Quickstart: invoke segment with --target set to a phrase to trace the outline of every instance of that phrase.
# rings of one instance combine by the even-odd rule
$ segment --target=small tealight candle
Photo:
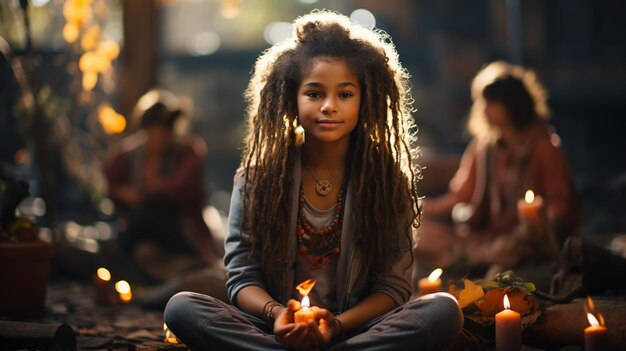
[[[510,303],[507,295],[505,295],[503,300],[504,310],[496,314],[496,351],[519,351],[521,348],[521,317],[519,313],[510,309]]]
[[[301,303],[301,309],[295,312],[294,317],[295,322],[298,323],[306,323],[310,320],[314,320],[314,314],[312,310],[310,308],[310,303],[309,298],[308,296],[304,296]]]
[[[436,268],[427,278],[423,278],[418,281],[418,285],[419,291],[420,296],[423,295],[439,292],[441,285],[441,279],[439,278],[443,272],[441,268]]]
[[[591,351],[606,350],[608,345],[607,344],[607,328],[599,323],[599,322],[592,313],[587,313],[587,317],[591,326],[585,328],[584,332],[585,338],[585,351]]]
[[[127,281],[123,280],[119,280],[115,285],[115,288],[119,295],[119,299],[124,303],[125,303],[129,302],[132,298],[132,293],[130,285]]]
[[[110,284],[111,276],[110,272],[106,268],[102,268],[102,267],[97,269],[96,273],[93,277],[94,295],[96,302],[102,304],[111,304],[112,289]]]
[[[518,215],[520,222],[526,222],[533,226],[533,228],[537,230],[542,231],[543,227],[543,220],[542,215],[543,201],[542,197],[538,195],[536,197],[532,190],[527,190],[525,194],[524,199],[519,199],[517,205]]]

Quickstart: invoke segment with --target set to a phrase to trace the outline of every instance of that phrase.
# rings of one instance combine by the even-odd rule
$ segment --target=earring
[[[295,117],[293,123],[295,139],[294,145],[297,147],[301,147],[305,142],[305,132],[304,128],[300,125],[298,123],[297,117]]]

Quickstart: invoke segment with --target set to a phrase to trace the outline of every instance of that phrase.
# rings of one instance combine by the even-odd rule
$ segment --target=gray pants
[[[461,330],[463,322],[463,315],[456,302],[450,295],[443,293],[436,293],[413,300],[371,321],[354,333],[329,346],[329,350],[441,350],[452,343]],[[210,296],[189,292],[181,292],[172,297],[165,308],[164,319],[170,330],[190,348],[197,351],[218,350],[285,350],[275,338],[270,327],[262,320]]]

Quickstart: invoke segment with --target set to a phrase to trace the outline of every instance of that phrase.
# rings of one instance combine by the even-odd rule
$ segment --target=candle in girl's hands
[[[510,309],[510,303],[507,295],[505,295],[503,300],[504,310],[496,314],[496,351],[519,351],[521,348],[521,317],[519,313]]]
[[[441,286],[441,279],[439,278],[443,272],[441,268],[437,268],[430,274],[428,278],[423,278],[418,281],[419,294],[424,295],[434,293],[439,291]]]
[[[306,323],[310,320],[314,320],[314,314],[312,310],[310,308],[310,303],[309,298],[308,296],[304,296],[301,303],[301,309],[295,312],[294,317],[295,322],[298,323]]]
[[[591,313],[587,313],[587,317],[591,326],[585,328],[584,332],[585,338],[585,351],[592,351],[607,350],[607,328],[599,322],[597,318]],[[599,316],[602,321],[601,315]]]
[[[310,320],[314,320],[315,318],[313,311],[310,308],[310,301],[308,295],[312,289],[316,282],[316,280],[312,279],[308,279],[297,286],[296,288],[303,297],[301,303],[301,308],[294,313],[294,321],[297,323],[306,323]]]
[[[518,200],[517,207],[518,211],[518,215],[520,222],[524,222],[528,223],[533,226],[535,230],[542,231],[542,227],[543,225],[542,220],[543,220],[542,216],[543,200],[541,196],[536,196],[532,190],[527,190],[523,199]]]

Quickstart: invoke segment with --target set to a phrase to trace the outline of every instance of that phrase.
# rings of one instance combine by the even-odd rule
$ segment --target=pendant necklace
[[[331,179],[330,180],[326,179],[318,179],[318,178],[314,173],[307,163],[303,160],[302,162],[313,177],[316,183],[315,189],[317,194],[321,196],[326,196],[331,192],[333,187],[332,183],[333,183],[337,176],[337,175]]]

